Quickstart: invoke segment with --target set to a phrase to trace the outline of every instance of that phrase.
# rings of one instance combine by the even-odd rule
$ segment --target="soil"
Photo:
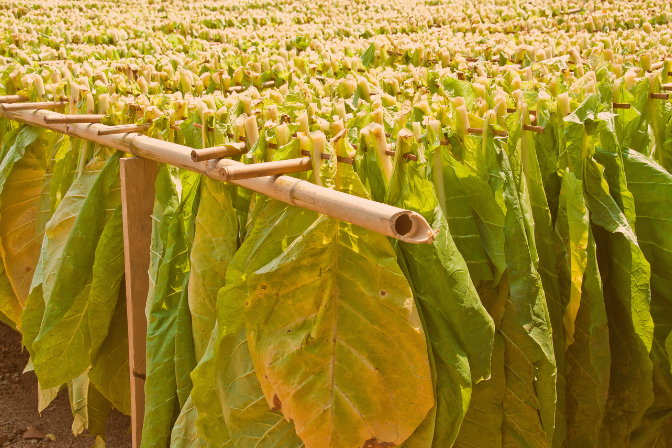
[[[71,430],[73,419],[67,389],[62,390],[40,416],[38,409],[37,378],[33,372],[22,373],[30,357],[21,343],[21,335],[0,321],[0,447],[77,448],[89,448],[95,439],[86,433],[75,437]],[[106,443],[109,448],[131,448],[130,418],[113,408],[109,417],[106,430]],[[28,426],[33,426],[45,434],[55,435],[55,440],[43,441],[23,440],[22,435]]]

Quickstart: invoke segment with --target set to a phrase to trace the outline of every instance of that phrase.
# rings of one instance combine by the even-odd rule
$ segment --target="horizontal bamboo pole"
[[[50,101],[52,102],[28,102],[8,104],[6,103],[0,104],[3,111],[17,111],[38,110],[42,110],[55,109],[67,106],[69,102],[65,101],[60,101],[56,102]]]
[[[524,130],[530,131],[543,134],[545,132],[545,128],[541,126],[536,126],[524,124],[523,127]]]
[[[231,183],[257,192],[289,204],[315,211],[406,242],[418,244],[433,242],[435,233],[425,219],[417,213],[322,187],[303,180],[287,176],[267,176],[258,178],[233,181]],[[48,124],[44,122],[44,116],[56,115],[54,112],[44,111],[26,112],[1,110],[0,116],[19,122],[41,127],[98,143],[105,146],[138,156],[179,167],[202,174],[217,180],[221,180],[220,169],[224,167],[235,167],[245,164],[229,159],[205,162],[194,162],[191,158],[191,148],[137,134],[98,135],[98,131],[108,127],[100,124]]]
[[[662,86],[663,90],[668,91],[672,91],[672,84],[666,84]]]
[[[0,96],[0,103],[11,103],[24,102],[29,101],[29,98],[23,95],[8,95],[4,96]]]
[[[665,93],[650,93],[650,97],[651,99],[668,100],[669,98],[669,94]]]
[[[49,117],[44,117],[45,123],[58,124],[90,123],[100,123],[102,119],[106,115],[96,114],[83,115],[65,115]]]
[[[483,133],[483,129],[481,128],[468,128],[467,131],[469,134],[473,134],[482,135]],[[498,136],[507,137],[508,135],[507,131],[502,131],[494,129],[490,131],[495,135]]]
[[[631,107],[632,106],[628,103],[613,103],[613,108],[616,109],[630,109]]]
[[[245,143],[234,143],[230,144],[226,144],[221,146],[199,149],[195,149],[191,151],[191,157],[194,162],[199,162],[226,157],[238,156],[246,152],[246,148]]]
[[[123,125],[109,126],[103,129],[98,129],[97,135],[101,136],[119,134],[129,133],[133,132],[135,133],[144,132],[148,130],[152,124],[146,123],[144,124],[131,124]]]
[[[347,157],[337,156],[337,161],[343,163],[350,164],[350,165],[354,164],[354,160],[353,160],[356,153],[354,150],[353,152],[348,155],[351,157]],[[311,157],[311,152],[307,150],[301,150],[301,155],[308,157]],[[321,159],[326,160],[330,160],[331,156],[330,154],[322,153],[321,154]]]
[[[277,175],[309,171],[313,170],[311,157],[303,157],[301,158],[252,164],[240,164],[240,166],[224,166],[219,169],[220,179],[226,182],[237,180],[249,179]]]

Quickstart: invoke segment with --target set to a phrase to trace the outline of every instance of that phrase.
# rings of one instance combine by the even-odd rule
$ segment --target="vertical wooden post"
[[[144,411],[144,388],[146,369],[146,340],[147,324],[145,308],[149,285],[148,269],[149,269],[153,210],[155,194],[155,183],[159,165],[154,161],[135,157],[121,159],[120,163],[125,269],[127,308],[130,377],[131,383],[132,435],[133,448],[140,448]]]

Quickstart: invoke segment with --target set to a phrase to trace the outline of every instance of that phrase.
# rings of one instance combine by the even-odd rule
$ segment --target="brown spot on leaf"
[[[27,267],[26,268],[26,272],[31,272],[32,268],[29,266]]]
[[[380,295],[383,297],[385,297],[387,293],[385,290],[381,290],[383,291],[380,291]]]
[[[266,290],[267,289],[267,285],[262,285],[261,288],[262,290]]]
[[[395,445],[394,443],[388,442],[379,442],[377,438],[376,439],[375,437],[370,439],[365,442],[362,448],[385,448],[394,447]]]
[[[276,393],[273,398],[273,408],[270,410],[274,411],[281,410],[282,408],[282,403]]]

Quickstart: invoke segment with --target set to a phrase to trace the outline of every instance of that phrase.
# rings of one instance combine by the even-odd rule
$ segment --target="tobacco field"
[[[102,1],[27,0],[0,3],[0,319],[20,332],[39,384],[40,411],[67,387],[74,420],[71,431],[96,435],[94,447],[103,448],[106,419],[112,407],[131,415],[131,399],[120,160],[133,156],[100,143],[20,121],[16,104],[27,103],[67,115],[84,115],[105,126],[138,125],[136,133],[194,149],[225,148],[227,157],[247,165],[306,162],[287,175],[319,186],[418,213],[432,227],[423,244],[405,241],[168,163],[159,163],[153,212],[147,302],[145,401],[141,448],[384,448],[511,448],[672,448],[672,101],[672,5],[664,1],[355,0]]]

